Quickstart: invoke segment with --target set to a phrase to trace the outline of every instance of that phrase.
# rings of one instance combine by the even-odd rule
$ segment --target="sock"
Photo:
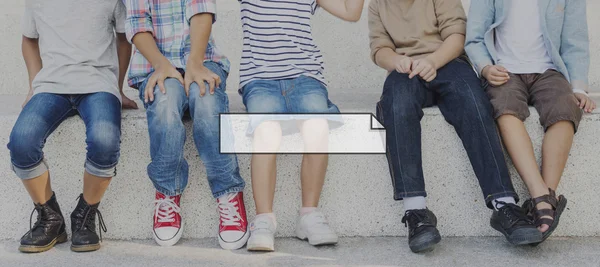
[[[314,211],[318,209],[315,207],[302,207],[300,210],[300,215],[302,216],[309,213]]]
[[[276,217],[274,213],[260,213],[262,214],[258,214],[255,216],[255,220],[262,219],[264,219],[263,218],[271,221],[276,228],[277,224]]]
[[[497,201],[504,202],[507,204],[516,204],[516,202],[515,198],[511,197],[499,197],[501,198],[494,199],[492,202],[492,204],[495,210],[497,210],[505,205],[501,203],[499,203]]]
[[[426,201],[425,197],[421,196],[417,196],[415,197],[405,197],[403,200],[404,211],[413,210],[426,209]]]

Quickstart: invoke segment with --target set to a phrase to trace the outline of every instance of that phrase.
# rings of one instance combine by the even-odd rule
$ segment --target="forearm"
[[[154,39],[152,34],[148,32],[137,33],[133,38],[132,41],[138,50],[150,63],[153,67],[155,69],[164,64],[172,64],[168,60],[160,51]]]
[[[461,34],[453,34],[446,38],[443,44],[433,53],[426,57],[432,61],[436,69],[438,69],[444,66],[451,61],[456,58],[463,54],[464,48],[465,36]]]
[[[319,0],[318,3],[320,6],[330,13],[344,20],[354,22],[358,21],[361,17],[362,11],[364,4],[364,0]]]
[[[396,68],[396,63],[394,62],[398,62],[398,57],[404,57],[402,56],[397,54],[393,49],[389,48],[386,47],[381,49],[376,53],[375,58],[376,64],[380,67],[390,72],[394,71]]]
[[[122,94],[123,92],[123,85],[125,78],[126,73],[129,65],[132,49],[131,45],[126,38],[125,34],[119,33],[117,34],[118,46],[117,51],[119,63],[119,88]]]
[[[189,59],[195,62],[201,63],[205,60],[205,55],[212,29],[213,19],[213,14],[209,13],[201,13],[193,16],[190,21],[190,28],[191,50],[190,54]]]
[[[26,37],[22,37],[22,53],[26,66],[28,72],[29,84],[30,91],[32,88],[32,82],[35,77],[40,71],[42,67],[42,60],[40,55],[38,39],[31,39]]]

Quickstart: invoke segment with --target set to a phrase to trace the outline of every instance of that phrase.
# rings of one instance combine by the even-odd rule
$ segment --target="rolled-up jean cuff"
[[[88,160],[86,160],[84,167],[87,173],[98,177],[109,178],[116,176],[116,162],[114,165],[107,167],[100,167]]]
[[[504,192],[503,192],[491,194],[485,197],[485,202],[487,207],[491,209],[494,209],[492,201],[499,198],[506,197],[512,197],[514,198],[516,203],[520,202],[519,201],[519,195],[514,192],[510,191],[506,191]]]
[[[225,195],[227,194],[234,193],[243,192],[244,188],[244,186],[239,186],[241,187],[234,187],[227,190],[212,194],[215,199]]]
[[[401,200],[408,197],[415,197],[420,196],[427,197],[427,193],[424,191],[413,191],[411,192],[397,192],[394,196],[394,200]]]
[[[48,164],[47,163],[45,159],[43,159],[40,163],[33,167],[26,169],[20,168],[16,166],[13,164],[11,164],[12,169],[15,173],[20,179],[25,180],[31,179],[39,176],[43,174],[49,170]]]

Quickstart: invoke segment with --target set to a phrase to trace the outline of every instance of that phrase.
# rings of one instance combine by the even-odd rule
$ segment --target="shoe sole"
[[[68,233],[64,232],[52,240],[48,245],[42,246],[21,245],[20,244],[19,250],[20,252],[27,253],[38,253],[47,251],[54,247],[57,244],[65,243],[67,240],[67,234]]]
[[[275,252],[274,247],[262,246],[250,246],[246,249],[249,251],[260,252]]]
[[[492,224],[491,227],[503,234],[508,241],[509,242],[514,245],[525,245],[530,244],[537,243],[541,242],[542,238],[542,234],[537,228],[533,228],[521,229],[517,230],[510,236],[502,227]]]
[[[101,246],[99,242],[98,244],[80,245],[71,245],[71,250],[74,252],[90,252],[94,251],[99,250]]]
[[[222,239],[220,235],[218,236],[218,240],[220,245],[223,249],[230,250],[236,250],[242,248],[247,242],[250,235],[249,231],[245,231],[247,232],[237,241],[233,242],[227,242]]]
[[[263,242],[255,244],[254,244],[250,242],[247,243],[246,247],[248,251],[261,252],[271,252],[275,251],[274,248],[274,239],[273,242]]]
[[[315,246],[319,246],[334,245],[338,243],[338,237],[335,235],[331,235],[319,238],[309,238],[303,231],[297,230],[296,233],[296,237],[301,240],[306,240],[311,245]]]
[[[441,235],[440,235],[438,230],[436,228],[435,231],[423,234],[409,242],[409,246],[412,252],[415,253],[428,252],[433,250],[435,245],[439,243],[441,240]]]
[[[182,218],[180,227],[176,234],[172,238],[164,240],[159,238],[156,234],[154,230],[152,231],[155,242],[159,245],[164,247],[173,246],[181,239],[183,231],[184,223],[183,219]]]

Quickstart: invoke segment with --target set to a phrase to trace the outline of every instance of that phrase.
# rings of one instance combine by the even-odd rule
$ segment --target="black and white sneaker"
[[[542,239],[542,234],[535,225],[532,219],[528,217],[524,209],[514,204],[498,201],[496,205],[504,205],[493,212],[490,220],[490,224],[493,228],[502,233],[511,244],[516,245],[520,245],[536,243],[540,242]]]
[[[434,245],[441,241],[441,237],[437,227],[437,218],[429,209],[421,209],[419,210],[410,210],[406,211],[402,221],[408,228],[409,232],[408,240],[411,251],[415,253],[429,251],[433,250]]]

